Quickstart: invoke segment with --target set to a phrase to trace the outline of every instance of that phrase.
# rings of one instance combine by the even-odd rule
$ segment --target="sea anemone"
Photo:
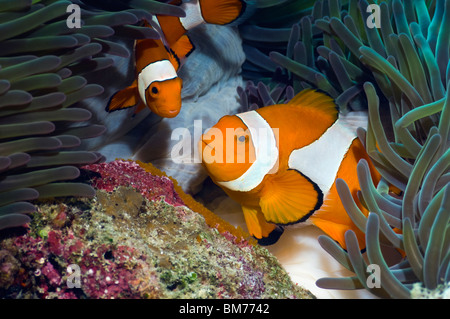
[[[361,187],[359,198],[371,213],[366,218],[354,202],[344,180],[337,180],[336,185],[343,204],[352,220],[366,235],[368,265],[361,253],[354,233],[350,230],[346,235],[347,252],[326,236],[318,238],[322,247],[344,266],[356,274],[352,278],[322,278],[316,284],[322,288],[339,289],[368,289],[378,297],[409,298],[414,284],[418,284],[429,290],[437,289],[450,280],[450,250],[448,235],[450,214],[449,163],[450,100],[448,91],[450,72],[450,39],[447,32],[450,22],[450,0],[424,1],[404,1],[398,0],[382,1],[318,1],[292,26],[285,25],[264,27],[256,24],[247,25],[241,28],[243,37],[250,46],[247,50],[248,63],[244,74],[251,80],[261,77],[265,80],[256,86],[250,82],[246,89],[239,88],[244,107],[259,107],[277,100],[283,101],[305,88],[317,88],[327,93],[335,99],[342,112],[365,109],[369,111],[369,126],[367,130],[359,129],[358,134],[382,178],[378,185],[372,185],[367,162],[361,160],[356,171]],[[400,262],[389,265],[381,246],[393,247],[405,256]],[[367,270],[369,265],[378,265],[381,275],[379,288],[370,288],[367,283],[371,275]],[[372,19],[369,4],[376,4],[379,9],[379,27],[372,27],[366,22]],[[300,1],[267,1],[274,9],[287,4],[301,6]],[[266,40],[258,42],[258,33],[272,34]]]
[[[68,196],[94,196],[94,190],[90,185],[74,181],[80,175],[79,166],[99,162],[103,157],[98,153],[78,149],[82,140],[98,136],[107,129],[101,125],[86,123],[92,116],[91,112],[78,106],[78,102],[103,93],[103,87],[94,83],[88,83],[87,76],[97,71],[113,67],[113,60],[109,55],[129,56],[128,49],[108,39],[114,35],[130,39],[160,37],[154,30],[138,26],[143,19],[151,19],[150,11],[183,17],[184,11],[178,7],[155,1],[129,1],[126,8],[119,8],[116,13],[88,6],[90,1],[34,1],[30,0],[10,1],[0,1],[0,214],[0,229],[22,225],[31,219],[26,215],[36,210],[30,200]],[[101,5],[109,1],[97,1],[96,4]]]

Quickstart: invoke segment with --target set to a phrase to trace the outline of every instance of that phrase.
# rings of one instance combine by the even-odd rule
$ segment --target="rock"
[[[204,216],[186,206],[187,195],[177,193],[180,188],[165,176],[149,173],[141,166],[133,162],[116,161],[111,163],[86,166],[85,177],[90,178],[97,191],[95,198],[67,198],[37,203],[38,211],[25,234],[3,240],[0,244],[0,260],[0,274],[7,272],[14,273],[14,280],[8,282],[0,280],[0,295],[4,298],[260,298],[313,298],[311,294],[293,283],[275,258],[265,249],[229,231],[209,226]],[[54,227],[56,218],[58,227]]]

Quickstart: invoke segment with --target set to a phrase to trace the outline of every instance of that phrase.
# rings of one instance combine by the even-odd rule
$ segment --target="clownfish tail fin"
[[[110,101],[106,107],[104,111],[110,112],[108,113],[115,111],[132,107],[139,103],[139,95],[137,87],[137,84],[133,83],[132,85],[116,93],[111,97]]]
[[[234,0],[199,0],[200,3],[201,13],[206,23],[223,25],[228,24],[238,24],[251,15],[256,7],[256,1]]]

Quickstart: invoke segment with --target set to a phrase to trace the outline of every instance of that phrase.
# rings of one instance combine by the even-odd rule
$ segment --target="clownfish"
[[[356,174],[356,166],[361,159],[366,159],[369,164],[373,181],[376,186],[380,178],[356,134],[356,127],[367,125],[367,115],[359,112],[345,116],[340,116],[334,100],[326,94],[308,88],[298,94],[286,104],[271,105],[252,111],[222,117],[217,124],[203,134],[198,146],[203,164],[214,183],[221,187],[231,198],[241,204],[248,230],[263,245],[273,244],[279,239],[285,226],[299,223],[315,225],[346,249],[344,234],[348,230],[352,230],[356,233],[361,250],[365,248],[364,233],[360,231],[347,214],[338,195],[335,184],[337,178],[343,178],[350,188],[353,198],[363,212],[369,214],[358,200],[359,183]]]
[[[161,34],[161,39],[144,39],[135,41],[135,59],[136,79],[130,86],[114,94],[105,109],[108,112],[129,108],[137,105],[135,113],[139,112],[147,106],[154,113],[162,117],[171,118],[177,116],[181,108],[181,97],[182,81],[177,74],[183,60],[192,53],[195,47],[185,32],[203,23],[217,24],[222,25],[232,23],[242,16],[247,6],[245,0],[195,0],[183,3],[178,0],[174,0],[172,4],[180,5],[186,11],[186,17],[178,17],[159,15],[153,16],[153,28]],[[152,28],[149,23],[144,23],[147,27]]]

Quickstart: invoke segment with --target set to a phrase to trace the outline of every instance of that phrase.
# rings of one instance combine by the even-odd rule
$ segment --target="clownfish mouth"
[[[178,114],[179,112],[179,110],[168,110],[167,113],[170,114]]]
[[[159,115],[163,117],[170,118],[172,118],[178,115],[179,114],[179,110],[175,109],[173,110],[171,110],[159,111],[158,114]]]

